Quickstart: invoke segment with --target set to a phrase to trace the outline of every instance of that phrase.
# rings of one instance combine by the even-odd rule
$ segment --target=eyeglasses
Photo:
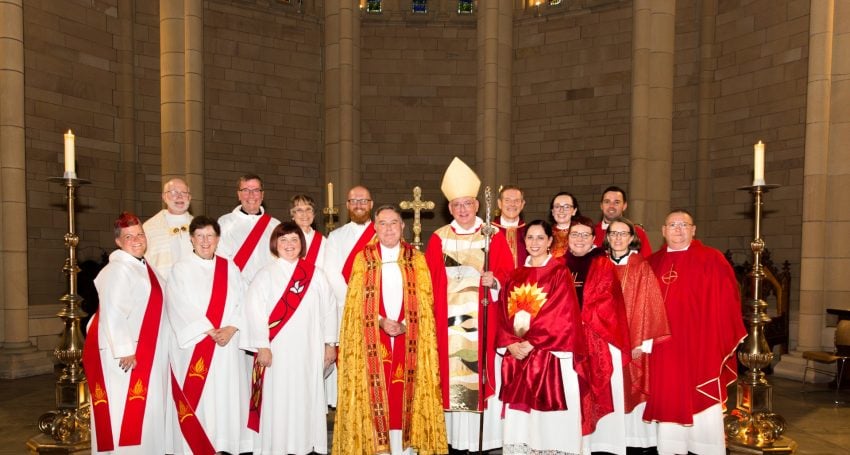
[[[560,211],[567,211],[571,210],[574,206],[569,204],[564,204],[560,205],[556,204],[552,206],[552,210],[557,212]]]
[[[694,225],[693,224],[686,222],[680,221],[676,221],[678,222],[673,222],[666,224],[666,227],[670,229],[684,229]]]
[[[259,194],[264,192],[264,190],[260,188],[242,188],[237,191],[245,195],[252,195]]]
[[[187,198],[189,197],[190,193],[186,191],[170,190],[163,193],[169,195],[171,198],[176,199],[180,197]]]
[[[626,238],[632,235],[633,234],[629,231],[611,231],[607,233],[607,236],[611,238]]]
[[[367,205],[373,200],[369,199],[349,199],[347,202],[352,205]]]
[[[592,233],[582,232],[573,232],[569,234],[569,237],[575,239],[583,239],[585,240],[590,238],[594,235]]]
[[[307,207],[305,208],[296,208],[291,210],[292,214],[302,215],[306,215],[313,214],[315,210],[311,207]]]
[[[450,204],[452,208],[457,209],[461,208],[468,209],[474,206],[474,200],[466,200],[468,201],[458,202],[453,202]]]

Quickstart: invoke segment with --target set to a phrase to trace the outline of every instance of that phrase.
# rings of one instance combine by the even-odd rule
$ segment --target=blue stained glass
[[[412,0],[412,11],[415,13],[427,13],[427,0]]]
[[[458,14],[472,14],[473,10],[473,0],[458,0]]]
[[[368,0],[366,4],[366,12],[369,13],[379,13],[382,11],[381,0]]]

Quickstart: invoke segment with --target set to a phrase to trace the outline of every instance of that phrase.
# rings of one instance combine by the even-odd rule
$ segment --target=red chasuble
[[[737,376],[736,348],[746,335],[741,312],[741,296],[732,268],[720,252],[706,246],[694,239],[687,250],[668,252],[666,245],[648,259],[659,282],[671,332],[671,340],[654,347],[650,359],[650,393],[643,419],[688,425],[693,423],[693,415],[719,403],[725,405],[727,397],[727,387]]]
[[[195,345],[181,388],[172,369],[171,376],[172,394],[177,410],[180,428],[183,435],[194,454],[216,454],[215,450],[201,423],[195,414],[205,385],[215,352],[216,344],[211,337],[207,336]],[[227,296],[228,268],[227,259],[215,256],[216,261],[210,301],[205,315],[214,328],[220,328]]]
[[[578,257],[567,254],[567,266],[579,277],[576,281],[583,281],[582,315],[591,371],[588,390],[582,392],[582,418],[583,434],[589,434],[593,432],[599,419],[614,411],[611,387],[611,378],[614,368],[608,344],[620,350],[622,354],[621,361],[624,366],[630,359],[630,344],[626,311],[621,289],[614,266],[604,253],[600,249],[595,249],[584,256]]]
[[[158,279],[150,266],[146,264],[151,287],[150,295],[140,329],[135,355],[137,363],[135,368],[131,371],[119,436],[119,446],[132,446],[141,444],[141,434],[147,400],[148,386],[155,354],[163,306],[163,295]],[[88,333],[83,354],[84,368],[88,381],[97,436],[96,450],[101,452],[114,450],[114,441],[108,404],[109,399],[104,380],[104,374],[99,352],[99,311],[95,315]]]
[[[493,241],[505,242],[513,258],[513,267],[516,268],[524,265],[528,255],[525,243],[526,225],[524,221],[520,220],[518,226],[503,226],[497,222],[502,218],[498,217],[493,223],[498,228],[498,232],[493,236]]]
[[[635,225],[635,232],[640,241],[641,246],[639,252],[644,258],[648,258],[652,253],[652,249],[647,235],[645,231],[641,226]],[[602,223],[601,221],[595,225],[594,230],[595,235],[594,244],[597,248],[601,248],[603,244],[606,234],[602,227]]]
[[[281,297],[270,314],[268,323],[269,331],[269,338],[271,342],[297,310],[303,298],[307,292],[316,267],[300,258]],[[259,427],[262,403],[263,378],[266,368],[258,365],[255,361],[252,373],[252,388],[249,406],[249,418],[247,426],[255,432],[259,432]]]
[[[425,255],[431,277],[434,295],[434,310],[442,392],[444,409],[450,409],[449,390],[449,379],[450,375],[449,366],[448,327],[448,302],[446,264],[443,249],[442,239],[435,233],[431,237],[428,243]],[[493,308],[487,312],[487,364],[486,386],[479,373],[479,410],[483,410],[486,406],[486,399],[494,394],[496,385],[494,368],[495,362],[495,335],[500,316],[497,309]],[[490,245],[489,265],[499,283],[505,283],[512,269],[512,257],[504,242],[495,242]],[[482,361],[481,351],[484,337],[479,336],[478,361],[479,366]],[[482,327],[480,316],[484,314],[482,305],[479,303],[479,316],[478,327]],[[479,302],[483,300],[483,293],[490,290],[479,287]],[[469,234],[470,238],[478,232]]]
[[[632,349],[640,347],[644,340],[653,340],[653,348],[671,337],[662,297],[657,280],[648,262],[639,254],[630,254],[627,264],[615,266],[624,293]],[[636,359],[631,359],[623,373],[624,385],[625,412],[630,413],[639,404],[646,401],[649,391],[649,354],[643,353]],[[631,353],[622,352],[624,356]]]
[[[345,262],[342,270],[342,274],[347,284],[348,283],[352,270],[354,260],[358,253],[363,250],[367,243],[374,238],[375,234],[374,223],[369,223],[369,224],[356,243],[349,254]]]
[[[264,231],[271,221],[271,216],[266,213],[259,217],[259,218],[240,248],[234,256],[233,260],[239,269],[243,270],[260,240]]]
[[[557,351],[573,353],[574,368],[578,375],[580,385],[587,379],[585,340],[578,303],[571,277],[567,272],[562,260],[553,258],[547,265],[540,267],[521,267],[514,271],[501,293],[499,304],[493,308],[500,316],[496,339],[496,347],[505,347],[516,342],[528,341],[534,348],[526,359],[518,360],[506,352],[502,364],[502,384],[499,399],[512,408],[527,412],[531,409],[542,411],[567,410],[559,359],[550,352]],[[516,313],[522,310],[532,315],[528,331],[520,337],[514,332],[514,320]]]

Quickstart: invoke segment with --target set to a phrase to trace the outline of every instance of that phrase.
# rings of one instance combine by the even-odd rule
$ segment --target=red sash
[[[353,266],[354,260],[357,255],[375,235],[374,223],[370,223],[355,245],[347,258],[343,268],[342,273],[346,283],[349,281]]]
[[[243,270],[249,259],[256,247],[263,233],[271,220],[271,216],[267,214],[263,214],[259,218],[233,259],[234,262],[240,270]]]
[[[309,287],[315,270],[315,266],[301,259],[297,264],[283,294],[269,316],[269,341],[271,342],[286,324],[298,308]],[[258,365],[255,360],[252,373],[252,389],[249,407],[248,427],[258,433],[262,402],[262,392],[265,367]]]
[[[119,446],[132,446],[141,444],[141,437],[150,376],[152,368],[162,313],[163,296],[159,281],[150,266],[146,264],[147,271],[151,285],[151,290],[140,330],[135,354],[137,364],[130,374],[130,378],[119,437]],[[99,321],[99,311],[94,317],[84,348],[84,365],[92,401],[92,406],[97,434],[97,451],[114,451],[114,442],[111,427],[111,419],[108,405],[109,399],[105,385],[103,367],[101,363],[98,331]]]
[[[215,350],[216,344],[211,337],[207,336],[195,345],[183,383],[183,389],[180,388],[172,369],[171,373],[172,393],[178,415],[181,431],[194,455],[208,454],[212,455],[216,452],[196,415],[196,410],[208,376]],[[211,296],[207,310],[206,317],[216,329],[220,328],[226,301],[228,278],[228,265],[226,259],[216,256],[216,261]]]
[[[406,342],[406,334],[396,336],[393,344],[389,335],[381,329],[380,333],[381,347],[381,355],[383,366],[389,406],[389,429],[394,430],[402,430],[402,415],[404,395],[405,377],[404,373]],[[379,313],[383,319],[387,317],[382,294],[381,293],[380,309]],[[404,303],[402,298],[402,307],[400,313],[402,321],[404,317]]]
[[[314,231],[313,241],[307,251],[306,256],[304,259],[311,264],[316,265],[316,263],[320,246],[323,240],[323,237],[320,232]]]

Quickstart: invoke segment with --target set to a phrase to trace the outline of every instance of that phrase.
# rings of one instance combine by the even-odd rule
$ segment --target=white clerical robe
[[[168,280],[172,266],[182,258],[192,254],[193,249],[188,228],[193,216],[188,213],[178,215],[170,214],[167,210],[163,209],[144,223],[143,227],[148,243],[145,257],[149,264],[155,268],[162,279]]]
[[[240,332],[237,331],[226,346],[215,346],[202,394],[194,413],[215,449],[235,454],[251,451],[252,436],[246,426],[250,391],[250,371],[246,370],[245,354],[239,347]],[[215,271],[216,259],[204,260],[194,253],[175,264],[166,287],[166,310],[174,332],[170,346],[171,367],[178,383],[182,388],[195,346],[208,337],[207,332],[214,328],[206,315],[210,301]],[[228,261],[225,305],[220,327],[232,326],[240,330],[244,328],[242,302],[246,287],[238,269],[232,261]],[[174,444],[174,455],[192,453],[180,429],[176,408],[172,406],[170,410]]]
[[[338,342],[337,308],[329,285],[322,269],[315,269],[311,282],[297,309],[270,344],[269,339],[269,317],[288,285],[296,264],[283,259],[277,259],[258,272],[248,291],[245,302],[245,330],[240,339],[240,347],[252,351],[262,348],[271,348],[273,358],[270,366],[266,368],[263,383],[261,413],[258,433],[254,434],[253,454],[304,454],[312,452],[327,453],[326,403],[323,387],[324,344]]]
[[[241,206],[237,206],[232,212],[221,216],[218,221],[221,228],[220,242],[216,253],[229,259],[233,259],[242,246],[246,239],[265,210],[261,207],[260,214],[254,215],[247,214],[241,210]],[[249,285],[257,272],[275,259],[270,250],[270,240],[272,231],[281,222],[272,217],[241,272],[243,277]]]
[[[370,220],[364,224],[350,222],[329,233],[327,241],[328,252],[324,269],[327,274],[337,300],[338,310],[338,320],[342,320],[343,311],[347,292],[347,284],[342,274],[343,267],[355,246],[371,222]],[[329,406],[336,407],[338,395],[337,386],[338,376],[335,366],[325,380],[325,394]]]
[[[114,250],[109,257],[109,263],[103,268],[94,281],[99,297],[99,316],[98,331],[101,364],[103,369],[105,386],[109,399],[109,408],[115,451],[94,453],[104,453],[145,455],[166,452],[166,408],[173,403],[167,396],[168,384],[168,347],[171,329],[164,311],[161,317],[156,348],[149,381],[140,445],[119,447],[118,443],[131,372],[120,368],[118,359],[135,354],[139,335],[151,291],[151,284],[146,264],[122,250]],[[92,413],[92,442],[97,440],[96,432]]]

